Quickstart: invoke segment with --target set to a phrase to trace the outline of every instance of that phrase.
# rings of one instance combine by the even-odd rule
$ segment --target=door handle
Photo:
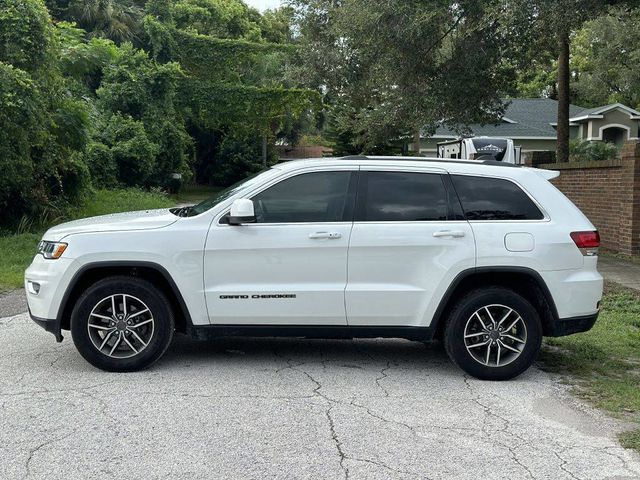
[[[465,232],[461,231],[454,231],[444,230],[442,231],[437,231],[433,233],[433,237],[439,238],[442,237],[449,237],[458,238],[463,237],[465,236]]]
[[[342,237],[342,234],[337,232],[317,232],[309,234],[309,238],[312,239],[338,239]]]

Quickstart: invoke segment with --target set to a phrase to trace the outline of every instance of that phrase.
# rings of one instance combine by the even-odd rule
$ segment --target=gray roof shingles
[[[475,124],[470,125],[473,134],[478,136],[511,137],[515,138],[530,137],[551,137],[556,138],[556,130],[552,124],[556,124],[557,114],[557,101],[550,99],[510,99],[503,117],[517,123],[511,123],[504,121],[497,124],[489,124],[485,125]],[[442,136],[458,137],[457,133],[450,129],[441,126],[436,129],[435,135]],[[570,105],[570,118],[588,110],[596,110]]]

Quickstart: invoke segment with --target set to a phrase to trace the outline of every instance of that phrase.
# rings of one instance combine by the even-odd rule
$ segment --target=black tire
[[[509,289],[495,286],[491,286],[470,291],[457,301],[448,318],[444,333],[445,348],[450,359],[467,373],[478,379],[487,380],[507,380],[518,376],[532,365],[540,349],[542,338],[542,329],[539,315],[535,308],[524,297]],[[514,311],[504,324],[516,321],[515,327],[507,332],[499,332],[487,323],[488,313],[482,321],[486,305],[494,314],[501,312],[507,314],[509,308]],[[484,335],[485,329],[477,329],[475,334],[472,330],[467,330],[468,335],[478,335],[472,339],[465,339],[465,328],[474,328],[472,322],[476,322],[476,327],[484,321],[490,330],[496,330],[491,335]],[[521,351],[518,355],[504,348],[506,344]],[[474,348],[473,346],[487,341],[494,342],[486,349],[484,345]],[[482,363],[489,349],[488,365]],[[479,310],[482,315],[478,320],[474,313]],[[506,361],[513,356],[511,361],[503,365],[497,363]],[[492,338],[504,334],[509,337]],[[497,356],[503,352],[505,356],[501,359]],[[519,341],[515,342],[512,337],[517,337]],[[522,323],[518,321],[517,316],[521,317]]]
[[[171,342],[174,331],[174,315],[170,304],[162,292],[151,283],[143,279],[123,276],[116,276],[103,279],[90,286],[80,297],[74,307],[71,319],[71,332],[74,343],[82,357],[97,368],[112,372],[125,372],[141,370],[151,365],[163,355]],[[134,309],[139,305],[137,320],[132,320],[135,315],[131,315],[133,327],[126,327],[127,316],[119,315],[124,318],[117,322],[118,327],[111,328],[109,319],[101,320],[109,330],[122,337],[121,345],[116,345],[115,355],[132,355],[125,358],[116,358],[109,355],[110,343],[115,343],[116,337],[109,339],[103,350],[99,350],[98,341],[107,336],[106,330],[100,332],[94,329],[103,327],[89,327],[90,318],[93,324],[97,317],[90,317],[95,308],[108,308],[108,301],[104,300],[114,295],[116,303],[124,295],[129,298],[128,308]],[[116,325],[116,315],[127,308],[121,303],[116,305],[113,322]],[[125,344],[125,334],[132,335],[127,337],[138,353]],[[149,318],[153,320],[136,328],[135,322],[141,323]],[[134,340],[131,329],[138,333],[138,340]],[[103,312],[109,318],[111,309]],[[149,312],[143,312],[145,306]],[[101,339],[95,335],[104,335]]]

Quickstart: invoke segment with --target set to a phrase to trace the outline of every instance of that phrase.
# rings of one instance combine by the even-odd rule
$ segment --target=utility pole
[[[262,138],[262,162],[264,167],[266,168],[267,166],[267,137],[266,133],[263,133]]]

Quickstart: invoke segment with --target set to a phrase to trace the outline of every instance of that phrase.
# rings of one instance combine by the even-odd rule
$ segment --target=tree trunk
[[[419,128],[414,134],[413,145],[413,151],[415,156],[419,156],[420,152],[421,136]]]
[[[568,162],[569,158],[569,105],[570,103],[569,94],[570,73],[569,68],[569,35],[568,31],[559,32],[558,41],[559,52],[558,61],[558,76],[557,80],[558,100],[557,125],[557,143],[556,156],[557,162]]]
[[[267,166],[267,135],[263,133],[262,138],[262,162],[264,167],[266,168]]]

